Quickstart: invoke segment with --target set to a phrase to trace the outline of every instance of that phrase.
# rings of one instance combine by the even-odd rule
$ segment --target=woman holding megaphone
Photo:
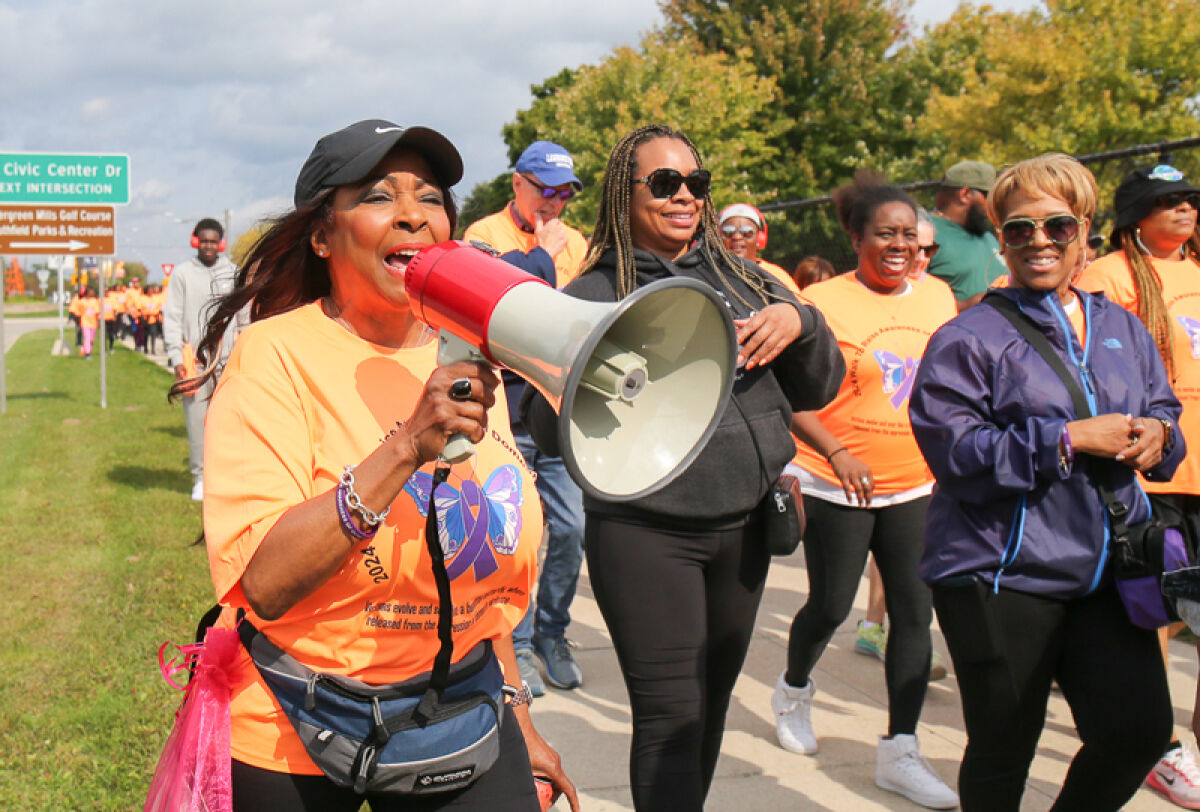
[[[252,249],[233,292],[218,305],[198,353],[215,358],[227,325],[248,305],[252,322],[240,335],[220,378],[207,419],[204,520],[212,577],[223,611],[218,625],[238,628],[247,647],[231,699],[233,808],[357,810],[365,799],[373,810],[538,810],[534,776],[548,779],[578,809],[576,793],[554,753],[532,727],[511,641],[511,630],[526,612],[542,524],[534,483],[513,447],[504,399],[493,396],[499,379],[488,367],[466,362],[438,368],[436,339],[414,316],[403,287],[406,265],[421,247],[450,239],[457,215],[450,189],[462,176],[461,156],[450,142],[432,130],[371,119],[319,140],[296,180],[295,209],[276,221]],[[332,731],[359,708],[325,707],[321,686],[346,686],[348,677],[369,687],[416,683],[417,747],[445,766],[401,774],[387,748],[405,725],[367,721],[370,736],[345,766],[332,763]],[[264,640],[316,679],[295,708],[277,682],[268,682],[257,648]],[[493,713],[468,764],[455,766],[455,734],[431,744],[442,715],[477,716]],[[478,445],[476,457],[447,469],[434,466],[448,437],[463,433]],[[469,687],[479,699],[470,710],[449,703]],[[305,712],[334,719],[314,735]]]
[[[816,309],[801,304],[751,263],[734,256],[723,246],[709,192],[710,179],[693,144],[681,133],[663,126],[649,126],[628,134],[612,149],[604,178],[603,198],[589,251],[578,278],[563,291],[584,300],[614,302],[655,281],[677,276],[700,280],[718,291],[731,310],[737,330],[739,368],[730,401],[707,445],[677,479],[651,495],[618,504],[585,494],[585,544],[592,587],[613,640],[630,697],[633,725],[630,772],[634,804],[639,811],[701,810],[715,771],[729,700],[749,644],[769,562],[759,508],[768,490],[795,452],[789,429],[792,412],[820,408],[836,394],[846,368],[834,339]],[[528,387],[521,417],[544,453],[559,454],[555,413],[548,402]]]

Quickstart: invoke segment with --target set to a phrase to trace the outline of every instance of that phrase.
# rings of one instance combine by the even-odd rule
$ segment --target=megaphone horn
[[[726,306],[715,291],[697,280],[675,277],[644,286],[616,303],[589,302],[563,294],[539,279],[466,243],[454,241],[426,247],[409,262],[405,278],[406,293],[418,319],[440,331],[439,364],[475,359],[510,368],[535,386],[559,413],[559,447],[570,475],[588,495],[607,501],[631,501],[661,489],[686,469],[711,436],[730,396],[736,364],[736,334]],[[470,442],[461,437],[443,455],[452,462],[471,454]]]

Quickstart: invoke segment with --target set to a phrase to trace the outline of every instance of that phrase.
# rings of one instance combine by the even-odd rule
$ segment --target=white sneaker
[[[921,754],[916,735],[900,734],[890,739],[880,736],[877,752],[876,783],[880,788],[901,794],[917,804],[934,809],[951,809],[959,806],[959,797],[937,775],[929,763]]]
[[[202,478],[196,478],[191,493],[191,499],[194,501],[203,501],[203,483]]]
[[[1200,809],[1200,769],[1193,754],[1187,745],[1180,744],[1166,753],[1147,776],[1146,782],[1149,786],[1165,795],[1176,805],[1188,809]]]
[[[771,705],[776,717],[777,736],[780,744],[784,749],[801,754],[812,754],[817,752],[818,746],[812,729],[811,718],[812,703],[815,692],[815,685],[811,677],[804,688],[795,688],[785,681],[786,670],[780,674],[771,700]]]

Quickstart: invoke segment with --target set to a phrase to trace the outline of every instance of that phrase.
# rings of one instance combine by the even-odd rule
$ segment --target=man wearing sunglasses
[[[501,258],[559,288],[573,279],[586,253],[587,241],[579,231],[563,223],[559,218],[570,199],[582,189],[582,184],[574,173],[573,159],[565,148],[549,141],[535,141],[520,155],[512,177],[513,198],[503,209],[476,222],[467,228],[464,236],[468,240],[482,240],[501,252]]]
[[[509,370],[502,371],[512,430],[518,448],[535,475],[548,529],[545,554],[535,602],[512,634],[522,681],[527,683],[533,696],[544,695],[544,685],[535,657],[542,659],[548,683],[556,687],[570,690],[581,684],[582,674],[565,637],[582,561],[584,520],[581,491],[569,476],[561,457],[542,455],[519,420],[517,406],[526,384],[522,378]],[[535,141],[520,155],[512,177],[513,199],[503,209],[476,222],[466,229],[464,239],[484,241],[500,252],[501,258],[556,287],[561,287],[573,279],[587,252],[587,242],[581,233],[558,219],[570,199],[582,189],[569,151],[549,141]]]
[[[932,213],[939,248],[930,258],[928,273],[946,282],[952,289],[960,311],[980,301],[992,280],[1008,272],[999,252],[999,246],[986,212],[986,199],[997,175],[992,165],[979,161],[961,161],[947,169],[936,197],[936,207]]]

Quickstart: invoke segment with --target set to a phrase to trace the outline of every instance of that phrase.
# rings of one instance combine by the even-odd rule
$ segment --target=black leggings
[[[465,789],[423,796],[383,795],[358,795],[351,789],[339,787],[323,775],[298,775],[257,768],[235,760],[232,764],[233,812],[358,812],[365,799],[373,812],[435,812],[439,810],[455,810],[479,812],[538,812],[539,807],[524,739],[513,712],[506,706],[501,735],[500,756],[492,768]]]
[[[917,575],[917,567],[923,548],[923,535],[929,496],[892,506],[866,509],[842,506],[807,495],[804,501],[807,523],[803,541],[810,589],[808,600],[793,620],[789,637],[786,681],[794,687],[804,687],[829,641],[850,613],[869,553],[873,554],[883,582],[890,625],[885,668],[889,705],[889,735],[915,733],[927,689],[932,647],[929,629],[932,617],[930,591]]]
[[[1044,723],[1051,682],[1056,679],[1070,707],[1082,746],[1074,757],[1053,810],[1099,812],[1119,809],[1131,798],[1162,753],[1170,737],[1173,721],[1165,671],[1155,632],[1130,624],[1114,587],[1106,586],[1092,596],[1063,601],[1002,589],[995,595],[986,584],[973,597],[961,587],[934,585],[933,593],[939,621],[955,666],[968,741],[959,774],[959,791],[963,812],[982,810],[1018,810],[1028,773]]]
[[[585,532],[585,545],[592,588],[611,635],[630,699],[633,724],[630,773],[634,806],[640,812],[701,812],[715,770],[729,701],[749,645],[769,563],[758,524],[722,531],[676,531],[630,524],[588,514]]]

